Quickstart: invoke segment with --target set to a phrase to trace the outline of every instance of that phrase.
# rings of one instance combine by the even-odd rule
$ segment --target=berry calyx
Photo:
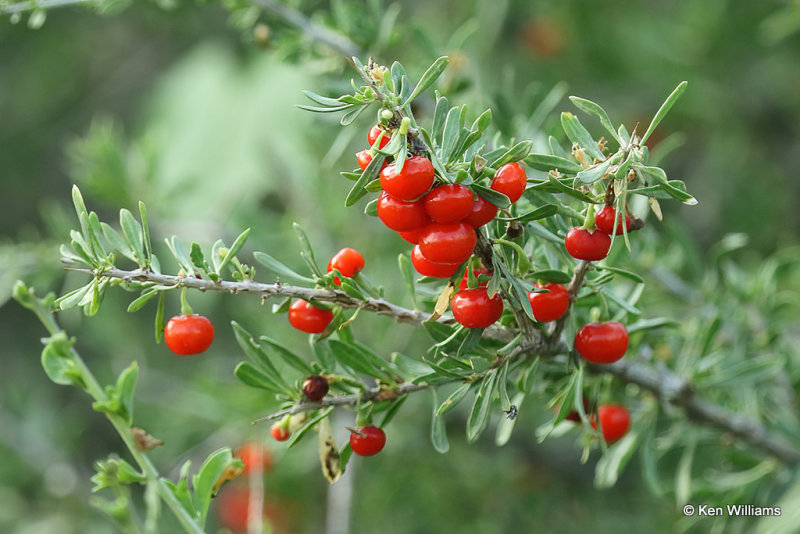
[[[310,401],[317,402],[321,401],[328,392],[329,388],[328,380],[324,377],[320,375],[312,375],[305,379],[302,386],[302,392]]]
[[[383,191],[378,198],[377,207],[377,213],[380,220],[390,229],[400,232],[408,232],[420,229],[429,223],[430,220],[422,202],[406,202],[392,196]]]
[[[247,474],[259,466],[261,471],[265,472],[269,471],[272,467],[273,462],[271,454],[265,448],[263,444],[253,441],[244,444],[236,450],[235,457],[241,459],[244,465],[243,473]]]
[[[166,325],[164,332],[164,338],[167,346],[174,353],[180,355],[191,355],[201,353],[208,349],[212,343],[214,336],[214,329],[211,323],[206,317],[199,315],[179,315],[171,318]]]
[[[418,273],[422,275],[437,278],[448,278],[453,275],[457,271],[460,264],[450,264],[434,263],[425,258],[420,251],[419,245],[415,245],[412,250],[411,255],[411,261],[413,266]]]
[[[630,427],[630,416],[628,411],[624,406],[618,405],[610,404],[599,406],[597,411],[603,437],[606,443],[610,444],[615,442],[622,438],[628,431]],[[594,415],[590,421],[593,428],[597,428]]]
[[[350,442],[351,447],[354,453],[360,456],[371,456],[377,454],[384,448],[386,440],[386,435],[382,429],[372,426],[365,426],[360,429],[356,430],[351,429]]]
[[[623,357],[628,347],[628,334],[624,324],[617,322],[602,323],[594,322],[585,325],[579,329],[574,338],[574,346],[577,352],[584,358],[592,363],[606,364],[615,362]]]
[[[600,231],[610,235],[612,232],[616,215],[615,209],[611,206],[606,206],[595,215],[595,225]],[[625,220],[626,230],[630,231],[631,227],[631,218],[626,213]],[[621,220],[617,222],[616,235],[620,235],[623,234],[622,222]]]
[[[596,261],[604,259],[608,254],[611,244],[611,240],[608,234],[598,230],[592,231],[579,227],[573,227],[568,233],[565,239],[565,245],[568,252],[571,256],[577,259],[589,261]]]
[[[499,295],[489,298],[486,288],[476,288],[474,289],[466,289],[458,291],[453,297],[451,303],[451,310],[456,321],[460,324],[468,328],[485,328],[495,323],[501,316],[504,308],[502,300]]]
[[[462,221],[476,228],[480,227],[492,221],[496,217],[498,210],[497,206],[477,195],[470,212]]]
[[[389,165],[380,172],[380,181],[382,189],[391,196],[404,201],[411,201],[426,192],[434,182],[434,169],[432,163],[426,158],[419,156],[414,156],[405,161],[401,170],[395,164]]]
[[[346,247],[337,252],[330,260],[327,267],[327,273],[335,269],[342,275],[348,278],[352,278],[365,267],[365,261],[362,255],[356,250],[352,248]],[[338,275],[334,280],[334,284],[341,285]]]
[[[459,285],[460,290],[468,289],[468,268],[464,270],[464,275]],[[485,267],[481,267],[477,269],[473,269],[473,274],[476,279],[480,275],[492,275]],[[486,287],[489,281],[482,282],[478,280],[478,287]]]
[[[290,432],[282,422],[278,422],[271,425],[270,433],[276,441],[286,441],[290,436]]]
[[[382,132],[384,134],[379,144],[378,148],[383,148],[389,143],[391,138],[391,134],[383,130],[379,125],[374,125],[369,131],[367,136],[368,144],[372,147]]]
[[[474,228],[462,222],[455,223],[431,223],[424,228],[420,236],[419,245],[421,253],[430,261],[436,263],[458,264],[467,260],[471,255],[477,242],[477,238]]]
[[[317,334],[323,332],[333,319],[333,312],[321,309],[311,305],[304,300],[298,299],[290,306],[288,314],[290,324],[297,329],[310,334]]]
[[[447,184],[435,188],[425,196],[424,203],[426,211],[433,221],[445,223],[452,222],[457,222],[463,219],[470,214],[474,203],[472,192],[465,186],[458,184]]]
[[[504,194],[509,198],[512,203],[516,202],[522,195],[527,185],[527,177],[523,168],[517,163],[509,163],[500,167],[496,172],[490,187],[496,191]]]
[[[528,297],[535,319],[540,322],[547,322],[556,320],[563,316],[569,306],[569,295],[567,289],[562,285],[553,283],[545,285],[537,283],[533,286],[543,289],[547,289],[550,293],[538,293],[532,292],[528,293]]]

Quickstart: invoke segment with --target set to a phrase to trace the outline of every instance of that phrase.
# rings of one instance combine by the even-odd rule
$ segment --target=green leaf
[[[338,340],[329,340],[329,344],[337,360],[345,367],[351,369],[357,373],[362,373],[382,380],[388,383],[393,383],[394,381],[390,375],[384,370],[387,366],[387,362],[372,352],[361,345],[354,343],[348,343]]]
[[[468,187],[475,192],[479,196],[501,209],[509,208],[511,205],[510,199],[505,195],[494,190],[478,184],[472,184]]]
[[[437,410],[438,404],[437,391],[432,389],[433,399],[433,405],[431,431],[431,441],[435,450],[440,453],[445,453],[449,451],[449,442],[447,436],[444,418],[439,415]]]
[[[601,270],[615,273],[641,284],[645,284],[645,280],[642,277],[635,273],[627,270],[615,267],[604,265],[597,265],[596,263],[596,267]]]
[[[240,362],[234,370],[234,374],[240,381],[249,386],[266,390],[279,395],[285,395],[284,391],[268,374],[260,370],[248,362]]]
[[[594,199],[593,199],[584,193],[565,184],[560,180],[556,178],[551,174],[548,174],[548,179],[550,184],[554,186],[558,190],[568,195],[581,200],[585,202],[594,203]]]
[[[149,225],[146,207],[142,201],[139,201],[138,205],[140,216],[142,222],[143,236],[143,240],[145,252],[145,260],[147,265],[149,265],[152,253],[152,246],[150,236]]]
[[[138,364],[134,361],[124,370],[120,374],[116,383],[116,388],[122,408],[122,415],[125,419],[128,426],[132,425],[133,421],[133,404],[135,388],[138,377]]]
[[[462,110],[460,107],[452,107],[448,113],[444,125],[441,143],[440,155],[443,162],[448,160],[455,146],[457,136],[461,129],[460,125]]]
[[[590,184],[599,180],[607,173],[610,166],[615,162],[615,158],[611,157],[595,165],[593,165],[577,173],[576,178],[577,179],[586,184]]]
[[[185,276],[192,276],[195,272],[194,266],[189,251],[183,243],[178,237],[173,235],[171,239],[165,239],[166,244],[183,271]]]
[[[192,242],[190,249],[190,258],[193,266],[201,271],[206,273],[210,271],[210,269],[206,261],[203,251],[198,243]]]
[[[82,384],[82,377],[74,361],[69,355],[69,348],[72,343],[63,332],[59,332],[48,339],[41,356],[42,365],[49,379],[55,383],[61,385],[78,385]]]
[[[351,108],[354,106],[350,104],[343,104],[336,107],[315,106],[301,105],[297,105],[296,107],[303,110],[312,112],[323,113],[329,113],[336,112]]]
[[[323,275],[319,268],[310,242],[306,234],[300,225],[295,222],[293,224],[293,228],[301,246],[301,254],[304,253],[309,260],[307,262],[313,273],[319,276]]]
[[[288,448],[291,448],[301,441],[301,439],[323,419],[329,415],[333,410],[334,406],[329,406],[318,411],[299,429],[293,432],[288,442]]]
[[[414,280],[414,271],[410,259],[404,254],[400,254],[398,257],[398,265],[415,308],[417,307],[416,294]]]
[[[323,106],[332,107],[336,107],[341,106],[343,102],[339,99],[342,97],[336,98],[332,98],[323,96],[313,92],[309,90],[302,90],[301,93],[314,102]]]
[[[600,121],[603,126],[616,141],[621,145],[623,144],[606,111],[600,106],[594,102],[577,96],[570,96],[569,98],[576,107],[588,114],[596,116]]]
[[[665,171],[658,167],[651,167],[638,164],[632,164],[633,169],[634,168],[645,176],[650,178],[656,182],[660,187],[672,197],[688,205],[696,205],[697,201],[693,196],[671,185],[667,179]]]
[[[515,426],[517,418],[503,417],[498,424],[495,439],[495,444],[498,446],[504,446],[509,440]],[[519,408],[523,402],[526,395],[522,392],[517,392],[510,402],[510,404]]]
[[[342,126],[347,126],[351,124],[367,109],[367,105],[358,105],[343,114],[339,121]]]
[[[447,56],[441,56],[435,60],[423,74],[414,89],[402,105],[404,107],[407,105],[428,88],[438,79],[447,66],[449,59]]]
[[[251,229],[247,228],[237,237],[220,263],[215,269],[216,273],[220,274],[225,267],[239,252],[245,243],[250,233]]]
[[[72,291],[55,300],[54,305],[56,310],[66,310],[75,307],[92,289],[94,285],[94,279],[86,285]]]
[[[576,162],[559,156],[543,154],[530,154],[524,159],[524,163],[531,168],[542,171],[558,170],[562,172],[571,174],[580,172],[584,169]]]
[[[426,331],[435,342],[439,343],[449,338],[456,332],[456,327],[447,325],[437,321],[424,321],[422,324]]]
[[[495,160],[486,160],[488,161],[487,165],[493,167],[498,167],[512,162],[516,162],[524,159],[529,153],[533,145],[532,141],[525,140],[527,141],[520,141],[512,147],[507,150]]]
[[[254,363],[259,366],[272,382],[282,389],[281,393],[286,393],[289,388],[278,372],[275,366],[259,344],[255,342],[250,333],[235,321],[231,322],[237,342],[248,357]]]
[[[129,210],[123,208],[120,212],[120,225],[125,237],[140,265],[142,264],[146,256],[144,248],[144,235],[142,227]]]
[[[552,283],[565,284],[569,283],[572,280],[570,275],[561,271],[553,270],[539,270],[541,271],[536,271],[529,276],[529,278],[547,281]]]
[[[474,384],[475,383],[465,382],[458,386],[454,392],[449,395],[447,399],[440,405],[436,411],[436,416],[440,416],[452,409],[463,399]]]
[[[640,144],[645,144],[649,137],[666,115],[674,104],[683,93],[688,85],[688,81],[682,81],[673,91],[668,97],[656,113],[641,140]]]
[[[594,485],[596,489],[606,489],[614,486],[618,480],[619,476],[635,451],[638,440],[638,434],[635,430],[631,430],[619,441],[607,449],[605,453],[596,463]]]
[[[494,392],[494,388],[496,377],[496,370],[491,370],[483,379],[475,399],[471,413],[467,422],[467,438],[470,443],[476,441],[487,425],[489,418],[489,409],[491,405]]]
[[[404,395],[399,398],[391,402],[387,409],[386,408],[385,414],[378,426],[380,428],[385,428],[398,413],[400,408],[404,403],[408,397],[407,395]]]
[[[164,312],[165,305],[164,292],[159,292],[159,300],[155,317],[155,340],[157,344],[161,342],[164,330]]]
[[[262,334],[259,339],[266,344],[279,355],[282,357],[287,364],[297,370],[304,375],[312,375],[314,372],[310,365],[276,341]]]
[[[110,226],[102,221],[100,224],[102,233],[105,238],[112,249],[126,257],[132,261],[136,262],[137,261],[130,246],[126,242],[120,234]]]
[[[433,140],[437,141],[441,139],[445,122],[449,109],[449,104],[447,98],[439,95],[437,91],[436,103],[431,131],[430,133]]]
[[[199,522],[201,526],[205,524],[209,507],[211,500],[215,493],[215,487],[218,481],[226,470],[229,469],[235,460],[229,448],[223,448],[212,453],[201,466],[198,472],[193,478],[193,487],[194,491],[193,500],[195,509],[199,512]]]
[[[568,112],[561,113],[561,120],[562,126],[569,139],[573,142],[584,148],[589,155],[599,160],[605,159],[605,157],[599,149],[591,135],[574,115]]]
[[[284,264],[264,252],[257,251],[253,253],[256,260],[272,272],[281,277],[310,285],[315,283],[312,279],[301,275],[297,273]]]
[[[546,204],[536,209],[516,217],[508,218],[498,218],[499,220],[506,221],[512,221],[527,222],[549,217],[556,214],[558,211],[558,206],[551,204]]]
[[[76,213],[79,219],[82,215],[88,217],[88,212],[84,200],[80,191],[77,185],[73,185],[72,190],[72,198]]]
[[[345,200],[345,206],[348,207],[353,205],[368,192],[365,187],[368,183],[377,178],[385,158],[384,154],[376,153],[359,178],[351,188]]]

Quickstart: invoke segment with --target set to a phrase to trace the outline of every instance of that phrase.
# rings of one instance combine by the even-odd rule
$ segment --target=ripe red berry
[[[504,194],[509,198],[512,203],[517,201],[522,195],[527,185],[527,177],[523,168],[517,163],[509,163],[500,167],[496,172],[490,187],[494,190]]]
[[[448,278],[453,275],[457,271],[460,264],[444,264],[431,262],[424,257],[420,251],[419,246],[415,245],[412,250],[411,257],[412,264],[417,272],[424,276],[439,278]]]
[[[398,232],[401,238],[408,242],[412,244],[418,244],[422,228],[406,232]]]
[[[278,441],[283,441],[287,440],[290,436],[289,430],[282,423],[278,422],[271,426],[270,432],[273,438]]]
[[[577,259],[591,261],[596,261],[601,260],[607,256],[611,245],[611,240],[609,235],[597,230],[590,231],[580,227],[574,227],[568,233],[565,239],[565,245],[567,250],[570,255]]]
[[[485,328],[495,323],[501,317],[503,310],[503,302],[499,295],[489,298],[486,288],[477,288],[475,289],[467,289],[458,291],[453,297],[451,303],[451,310],[456,321],[460,324],[468,328]]]
[[[459,285],[460,290],[468,289],[468,269],[465,269],[463,278]],[[480,275],[489,275],[491,274],[485,267],[481,267],[477,269],[473,269],[473,273],[476,279]],[[478,287],[486,287],[489,282],[482,282],[478,281]]]
[[[422,202],[406,202],[398,199],[382,191],[379,197],[377,205],[377,214],[381,221],[390,229],[400,232],[408,232],[420,229],[430,222],[430,220],[425,210]]]
[[[370,162],[372,161],[373,157],[369,150],[365,150],[357,153],[356,155],[358,164],[362,171],[366,169]],[[385,159],[382,164],[381,169],[385,168],[388,164]]]
[[[337,269],[342,275],[348,278],[352,278],[356,274],[364,268],[365,261],[362,255],[357,250],[347,247],[342,249],[333,256],[329,262],[327,268],[327,272]],[[333,281],[337,285],[342,284],[337,276]]]
[[[201,353],[208,349],[214,339],[214,329],[211,323],[206,317],[199,315],[179,315],[171,318],[165,327],[164,336],[166,344],[171,351],[179,355],[191,355]]]
[[[618,322],[596,323],[588,323],[578,330],[574,339],[574,345],[577,352],[588,361],[601,364],[613,363],[623,357],[628,347],[628,334],[624,325]]]
[[[237,533],[243,533],[247,531],[248,523],[248,513],[250,501],[250,490],[245,486],[230,486],[222,489],[215,501],[218,507],[219,523],[225,528]]]
[[[464,262],[471,256],[477,241],[476,233],[473,227],[462,222],[454,223],[432,223],[426,226],[422,231],[419,242],[420,250],[426,259],[435,263],[443,263],[456,264]]]
[[[606,206],[595,215],[595,226],[601,231],[607,234],[611,234],[616,214],[615,209],[611,206]],[[617,222],[616,235],[620,235],[623,233],[622,222],[621,220]],[[630,230],[631,226],[631,217],[626,214],[625,219],[626,230]]]
[[[243,473],[248,473],[258,466],[260,466],[262,472],[268,472],[272,467],[273,461],[270,452],[266,450],[262,443],[254,442],[247,442],[236,450],[235,457],[241,459],[244,464],[244,468]]]
[[[390,132],[383,130],[379,125],[375,125],[369,130],[367,138],[369,144],[371,148],[372,146],[378,138],[383,131],[384,134],[378,148],[383,148],[390,142],[391,136]]]
[[[361,456],[371,456],[377,454],[384,448],[386,440],[386,435],[382,429],[372,426],[366,426],[356,431],[351,431],[350,440],[351,447],[354,453]]]
[[[298,299],[290,306],[288,314],[290,324],[297,329],[310,334],[315,334],[323,332],[333,319],[333,312],[321,309],[311,305],[304,300]]]
[[[528,296],[535,319],[541,322],[547,322],[556,320],[563,316],[569,305],[569,295],[567,290],[563,285],[550,283],[552,284],[542,285],[536,282],[535,287],[549,290],[549,293],[541,293],[529,292]]]
[[[460,221],[470,214],[474,203],[472,192],[466,187],[459,184],[447,184],[435,188],[425,196],[424,201],[425,208],[428,214],[433,221],[445,223]]]
[[[628,432],[630,425],[630,416],[628,411],[624,406],[610,404],[612,405],[602,405],[598,407],[598,415],[603,436],[605,441],[609,444],[616,442],[620,439]],[[591,417],[591,423],[593,428],[597,429],[595,418]]]
[[[480,227],[492,221],[496,217],[498,210],[497,206],[477,195],[470,212],[462,221],[476,228]]]
[[[317,402],[321,401],[324,396],[328,393],[329,389],[328,381],[325,377],[318,375],[312,375],[305,379],[302,386],[302,392],[310,401]]]
[[[411,201],[426,192],[434,182],[434,169],[429,159],[419,156],[414,156],[405,161],[402,169],[397,169],[395,164],[389,165],[380,172],[380,181],[382,189],[387,193],[400,200]]]

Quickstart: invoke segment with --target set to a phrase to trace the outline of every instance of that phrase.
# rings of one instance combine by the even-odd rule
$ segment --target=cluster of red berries
[[[565,239],[565,245],[569,254],[577,259],[589,261],[598,261],[603,259],[608,255],[611,244],[611,233],[623,234],[622,221],[618,222],[615,233],[613,228],[616,215],[615,208],[607,205],[595,215],[594,222],[596,228],[591,230],[583,227],[573,227],[568,233]],[[630,231],[632,223],[631,217],[626,214],[625,219],[626,230]]]

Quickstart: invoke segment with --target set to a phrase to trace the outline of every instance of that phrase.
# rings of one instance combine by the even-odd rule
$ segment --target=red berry
[[[460,290],[468,289],[468,269],[465,269],[463,278],[459,285]],[[473,269],[473,273],[476,279],[480,275],[492,275],[485,267],[481,267],[477,269]],[[478,281],[478,287],[486,287],[489,282],[482,282]]]
[[[590,231],[580,227],[574,227],[568,233],[565,239],[565,245],[569,254],[577,259],[591,261],[596,261],[601,260],[607,256],[611,245],[611,240],[609,236],[601,231]]]
[[[448,278],[453,275],[457,271],[460,264],[444,264],[431,262],[424,257],[420,251],[419,246],[415,245],[412,250],[411,257],[412,264],[418,273],[424,276],[439,278]]]
[[[512,203],[517,201],[522,195],[527,185],[527,177],[523,168],[517,163],[509,163],[500,167],[496,172],[490,187],[494,190],[504,194],[509,198]]]
[[[563,316],[569,305],[569,295],[567,290],[563,285],[550,283],[552,284],[542,285],[536,282],[535,287],[549,290],[549,293],[539,293],[529,292],[528,296],[535,319],[541,322],[547,322],[556,320]]]
[[[460,221],[470,214],[474,203],[472,192],[465,186],[458,184],[447,184],[434,188],[424,199],[425,209],[432,220],[443,223]]]
[[[352,278],[356,274],[364,268],[365,261],[362,255],[355,249],[347,247],[342,249],[333,256],[329,262],[327,268],[327,272],[337,269],[339,273],[348,278]],[[337,276],[333,281],[337,285],[342,284]]]
[[[390,141],[391,135],[388,131],[384,131],[379,125],[374,125],[370,130],[367,137],[370,148],[373,145],[383,131],[384,134],[381,140],[378,148],[382,148],[386,146]]]
[[[456,321],[460,324],[468,328],[485,328],[495,323],[501,317],[503,310],[503,302],[499,295],[489,298],[486,288],[477,288],[475,289],[467,289],[458,291],[453,297],[451,303],[451,310]]]
[[[290,436],[290,432],[282,423],[278,422],[273,424],[270,430],[270,432],[273,438],[278,441],[283,441],[287,440]]]
[[[419,242],[420,250],[426,259],[435,263],[442,263],[455,264],[464,262],[471,256],[477,241],[475,230],[470,225],[460,222],[455,223],[432,223],[426,226],[422,231]]]
[[[382,429],[372,426],[366,426],[356,431],[351,431],[350,440],[351,447],[354,453],[361,456],[371,456],[380,452],[384,447],[386,440],[386,435]]]
[[[574,346],[578,353],[587,360],[594,363],[605,364],[612,363],[622,358],[628,348],[628,334],[624,325],[618,322],[596,323],[585,324],[577,333],[574,339]]]
[[[622,438],[628,432],[630,425],[630,416],[628,411],[624,406],[610,404],[612,405],[602,405],[598,407],[598,415],[603,436],[605,441],[609,444],[613,443]],[[591,423],[593,428],[597,429],[595,418],[592,416]]]
[[[166,344],[171,351],[179,355],[191,355],[201,353],[208,349],[214,339],[214,329],[211,323],[206,317],[198,315],[180,315],[171,318],[167,324],[164,333],[164,337]]]
[[[405,161],[402,169],[398,170],[395,164],[389,165],[382,170],[380,176],[381,187],[387,193],[400,200],[411,201],[426,192],[434,182],[434,169],[429,159],[419,156],[414,156]]]
[[[248,513],[250,501],[250,492],[248,488],[244,486],[230,486],[222,489],[215,501],[217,503],[219,519],[221,525],[233,532],[239,533],[243,533],[247,531],[248,523]]]
[[[408,242],[412,244],[418,244],[421,232],[422,229],[419,229],[406,232],[398,232],[401,238]]]
[[[476,228],[480,227],[492,221],[496,217],[498,210],[497,206],[479,196],[477,196],[470,212],[462,221]]]
[[[370,162],[372,161],[373,157],[369,150],[364,150],[356,154],[358,164],[362,171],[366,169]],[[381,169],[385,168],[388,164],[385,159],[382,164]]]
[[[305,379],[302,386],[302,392],[310,401],[317,402],[321,401],[324,396],[328,393],[329,389],[328,381],[325,377],[318,375],[312,375]]]
[[[571,410],[565,418],[567,420],[574,422],[579,422],[581,421],[579,413],[575,410]],[[585,396],[583,396],[582,401],[584,414],[589,415],[589,409],[590,407],[588,398]]]
[[[407,232],[420,229],[431,221],[430,220],[425,210],[422,202],[406,202],[398,199],[382,191],[379,197],[377,205],[377,214],[381,221],[390,229],[400,232]]]
[[[321,309],[311,305],[304,300],[298,299],[290,306],[288,314],[290,324],[297,329],[310,334],[315,334],[323,332],[333,319],[333,312]]]
[[[611,234],[616,214],[615,209],[611,206],[606,206],[595,215],[595,226],[601,231],[607,234]],[[623,233],[622,222],[621,220],[617,222],[616,235],[620,235]],[[630,230],[631,226],[631,218],[626,214],[625,219],[626,230]]]
[[[273,462],[271,454],[267,451],[263,445],[257,442],[248,442],[237,449],[235,457],[241,459],[244,464],[244,468],[243,473],[248,473],[260,465],[262,472],[266,472],[271,469]]]

